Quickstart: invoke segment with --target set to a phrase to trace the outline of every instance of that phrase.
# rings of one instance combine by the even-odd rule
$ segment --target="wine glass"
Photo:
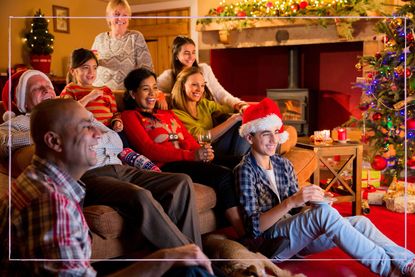
[[[205,130],[198,134],[197,138],[200,145],[203,147],[206,145],[210,145],[212,141],[211,133],[210,130]]]

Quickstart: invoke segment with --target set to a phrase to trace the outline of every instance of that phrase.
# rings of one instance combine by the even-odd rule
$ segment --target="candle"
[[[346,141],[347,139],[347,135],[346,128],[338,128],[338,140],[341,141]]]

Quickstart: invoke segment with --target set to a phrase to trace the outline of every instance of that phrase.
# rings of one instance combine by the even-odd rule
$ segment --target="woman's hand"
[[[233,114],[226,120],[231,122],[234,123],[238,122],[242,120],[242,118],[241,114],[237,113]]]
[[[195,161],[199,161],[208,162],[213,160],[214,156],[214,150],[213,150],[211,145],[209,144],[205,144],[205,145],[198,149],[197,150],[195,153]]]
[[[245,110],[249,105],[249,104],[243,101],[241,101],[234,105],[234,109],[241,114],[243,114],[243,113]]]

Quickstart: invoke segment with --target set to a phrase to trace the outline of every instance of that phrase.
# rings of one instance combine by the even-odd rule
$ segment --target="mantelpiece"
[[[238,28],[239,24],[238,20],[228,21],[224,21],[220,23],[198,24],[196,30],[200,32],[199,39],[199,49],[241,48],[246,47],[271,46],[282,46],[297,45],[359,41],[369,42],[367,44],[376,44],[375,48],[379,51],[379,38],[374,40],[375,34],[374,29],[375,23],[380,19],[363,19],[353,22],[352,26],[353,30],[353,38],[346,39],[346,38],[339,36],[338,28],[345,25],[336,24],[334,19],[325,26],[320,25],[317,19],[287,19],[249,20],[248,27]]]

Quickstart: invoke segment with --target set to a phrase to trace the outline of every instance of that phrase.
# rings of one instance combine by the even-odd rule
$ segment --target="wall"
[[[350,115],[360,117],[361,113],[358,107],[361,91],[352,88],[352,84],[361,73],[356,70],[357,57],[362,54],[362,43],[339,43],[335,44],[306,45],[300,47],[301,63],[300,81],[299,87],[309,89],[311,101],[310,106],[311,119],[310,130],[332,129],[348,120]],[[266,88],[288,88],[288,47],[258,47],[256,48],[223,49],[211,50],[211,65],[216,76],[222,85],[231,93],[248,101],[256,101],[266,97]]]
[[[52,16],[52,5],[68,7],[70,11],[70,16],[105,16],[105,9],[107,2],[100,0],[89,0],[85,1],[77,0],[63,0],[59,1],[41,0],[34,1],[30,0],[16,0],[12,1],[2,1],[0,15],[0,26],[4,27],[0,35],[0,71],[5,72],[8,67],[8,36],[9,16],[33,16],[35,12],[40,8],[46,16]],[[90,48],[96,35],[108,29],[105,19],[70,19],[70,34],[53,32],[53,20],[50,19],[48,30],[55,35],[54,52],[52,56],[51,72],[61,77],[65,71],[67,60],[73,49],[81,47]],[[22,38],[24,34],[29,28],[32,19],[12,19],[11,22],[11,65],[23,63],[28,64],[28,53],[24,51]]]

